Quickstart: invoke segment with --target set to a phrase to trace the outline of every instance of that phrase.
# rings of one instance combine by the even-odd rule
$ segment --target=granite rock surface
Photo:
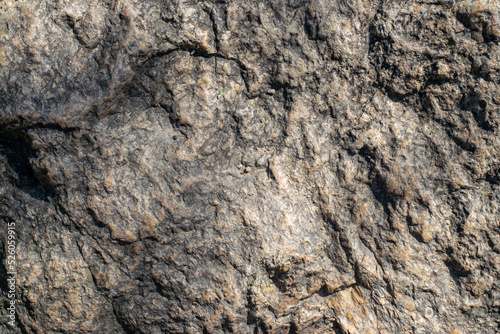
[[[0,160],[1,288],[0,333],[84,334],[267,333],[445,333],[454,334],[499,333],[500,315],[500,3],[496,0],[410,0],[406,1],[332,0],[143,0],[5,0],[0,2]],[[7,325],[7,225],[15,222],[17,243],[16,326]]]

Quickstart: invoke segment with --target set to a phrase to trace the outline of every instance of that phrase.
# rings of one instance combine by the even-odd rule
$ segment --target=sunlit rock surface
[[[500,3],[494,0],[458,1],[279,0],[275,1],[175,0],[5,0],[0,2],[0,205],[2,277],[6,277],[7,224],[15,222],[17,237],[17,318],[14,326],[7,324],[7,282],[1,278],[1,333],[136,333],[140,334],[183,333],[416,333],[498,333],[500,322]]]

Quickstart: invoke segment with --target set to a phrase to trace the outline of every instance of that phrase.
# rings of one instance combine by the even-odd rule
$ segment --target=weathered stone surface
[[[7,223],[17,224],[17,319],[14,327],[7,324],[7,309],[1,308],[2,333],[497,333],[500,325],[500,48],[500,4],[496,1],[347,1],[103,0],[7,0],[0,2],[0,221],[2,225],[1,272],[7,274]],[[5,278],[0,284],[2,305],[9,303]]]

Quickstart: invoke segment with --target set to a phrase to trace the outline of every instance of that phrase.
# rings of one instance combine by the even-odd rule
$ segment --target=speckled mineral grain
[[[450,334],[499,333],[500,318],[500,3],[496,0],[351,0],[0,0],[0,271],[0,333],[48,334],[305,333],[446,333]],[[15,265],[9,264],[10,240],[15,240]],[[14,298],[8,279],[17,270]],[[10,303],[15,303],[15,318],[10,321]]]

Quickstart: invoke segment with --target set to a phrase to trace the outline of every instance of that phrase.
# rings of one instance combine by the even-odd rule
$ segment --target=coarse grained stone
[[[498,1],[349,1],[103,0],[7,0],[0,3],[0,220],[2,227],[0,272],[6,275],[7,223],[15,223],[17,240],[17,326],[2,325],[0,333],[456,333],[497,333],[500,323],[500,148],[499,131],[500,7]],[[2,305],[9,303],[5,278],[0,283]],[[5,306],[0,316],[7,319]]]

